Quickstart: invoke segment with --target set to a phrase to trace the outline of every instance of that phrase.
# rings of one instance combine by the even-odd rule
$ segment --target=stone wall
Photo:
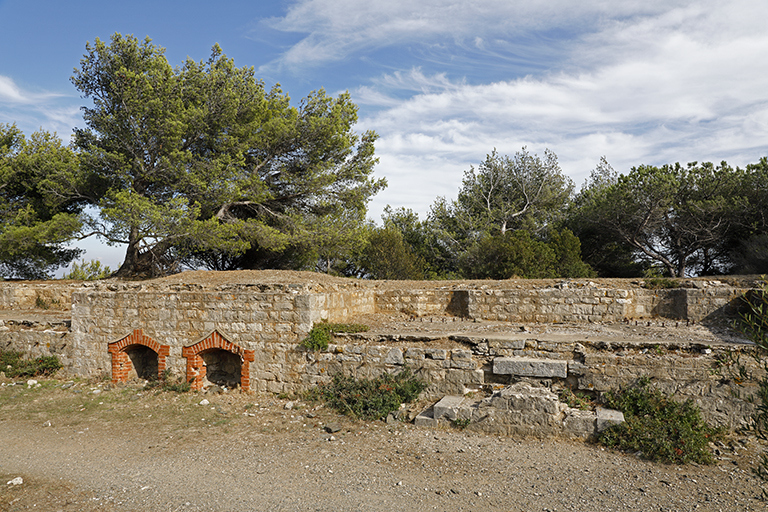
[[[68,310],[71,305],[71,293],[84,287],[95,286],[91,283],[86,283],[70,281],[50,282],[4,281],[0,285],[0,310],[29,310],[47,308],[58,310]]]
[[[398,333],[338,337],[327,352],[306,352],[299,344],[316,321],[349,322],[370,314],[441,317],[445,320],[485,320],[516,323],[617,322],[658,317],[699,322],[733,314],[744,289],[709,284],[690,288],[654,291],[635,287],[607,286],[590,282],[481,282],[433,284],[409,283],[400,290],[352,280],[349,284],[319,287],[305,284],[241,284],[210,286],[199,284],[164,284],[150,281],[141,283],[1,283],[0,308],[6,318],[14,311],[29,310],[46,300],[65,309],[71,303],[71,330],[41,322],[15,323],[7,321],[0,328],[0,348],[18,350],[32,356],[57,355],[71,375],[92,376],[114,373],[114,367],[126,368],[132,344],[126,339],[140,330],[150,346],[163,346],[162,366],[179,376],[202,375],[207,355],[201,343],[216,333],[230,352],[248,355],[241,372],[251,390],[292,394],[329,379],[335,371],[366,378],[408,367],[429,382],[427,395],[433,397],[507,385],[523,378],[548,386],[564,385],[597,395],[647,375],[675,397],[697,401],[710,421],[735,427],[749,414],[750,405],[733,397],[735,385],[712,372],[720,359],[730,350],[743,348],[731,345],[705,346],[693,340],[685,343],[599,342],[586,339],[567,342],[533,336],[495,336],[406,337]]]

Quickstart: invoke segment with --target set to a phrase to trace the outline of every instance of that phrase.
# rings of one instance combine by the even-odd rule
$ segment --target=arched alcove
[[[233,382],[227,387],[234,387],[239,384],[241,388],[246,391],[250,390],[250,362],[254,362],[254,351],[245,349],[227,340],[217,331],[213,331],[212,333],[200,341],[182,349],[182,356],[187,359],[187,366],[186,377],[193,390],[202,390],[205,378],[214,383],[218,383],[212,379],[218,379],[222,382]],[[235,378],[236,373],[239,362],[239,378]],[[213,375],[208,375],[209,370]]]
[[[151,338],[145,335],[141,329],[136,329],[129,335],[117,341],[108,344],[108,350],[112,358],[112,383],[126,382],[135,376],[143,379],[162,378],[167,366],[166,358],[169,354],[171,348],[167,345],[161,345]]]

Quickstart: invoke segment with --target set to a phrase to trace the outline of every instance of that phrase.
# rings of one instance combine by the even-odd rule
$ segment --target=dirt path
[[[698,510],[727,511],[764,510],[766,504],[757,500],[761,484],[748,470],[754,462],[754,449],[724,450],[717,466],[674,466],[650,463],[632,455],[606,451],[595,445],[576,442],[495,437],[454,430],[430,430],[404,424],[354,422],[312,404],[279,400],[270,396],[231,394],[210,396],[164,393],[83,383],[62,390],[62,382],[52,381],[32,390],[24,386],[0,386],[0,510],[87,511],[95,510],[168,511],[242,511],[246,510],[317,511],[463,510],[560,511]],[[25,480],[21,486],[4,484],[19,475]],[[328,434],[325,426],[341,429]],[[211,403],[198,405],[204,397]]]

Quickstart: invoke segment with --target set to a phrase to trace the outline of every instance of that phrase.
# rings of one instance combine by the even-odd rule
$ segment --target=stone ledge
[[[554,377],[567,378],[568,362],[563,360],[517,357],[500,357],[493,360],[493,373],[497,374],[545,378]]]

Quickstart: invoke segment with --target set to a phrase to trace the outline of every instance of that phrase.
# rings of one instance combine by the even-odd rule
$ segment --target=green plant
[[[113,273],[109,266],[103,266],[99,260],[92,260],[88,262],[82,259],[80,263],[74,262],[69,272],[65,273],[62,277],[62,279],[69,280],[82,280],[87,281],[107,278]]]
[[[600,434],[599,441],[606,446],[624,450],[641,451],[643,456],[651,460],[669,462],[681,464],[691,462],[709,464],[714,462],[707,443],[724,435],[724,429],[709,427],[702,418],[700,411],[690,400],[680,403],[658,390],[651,387],[649,379],[643,378],[634,386],[606,393],[605,398],[609,407],[623,411],[625,418],[625,422],[608,428]]]
[[[3,371],[8,378],[43,376],[49,376],[53,374],[63,366],[55,356],[43,356],[32,359],[24,359],[22,352],[0,350],[0,371]]]
[[[42,297],[38,295],[37,294],[35,301],[35,307],[39,309],[43,309],[46,310],[50,308],[50,303]]]
[[[757,391],[753,399],[755,410],[751,418],[752,422],[751,426],[759,439],[768,440],[768,281],[763,277],[760,287],[746,294],[742,299],[746,310],[740,314],[740,320],[737,326],[745,336],[755,343],[756,347],[752,355],[757,363],[763,370],[763,374],[756,379]],[[764,481],[768,481],[768,453],[762,452],[757,468],[753,468],[753,472]],[[751,377],[740,362],[737,366],[739,376],[745,378]],[[768,491],[763,490],[763,498],[768,500]]]
[[[591,399],[586,395],[580,392],[574,393],[570,388],[563,388],[558,394],[560,401],[566,404],[570,407],[582,410],[587,410],[591,409]]]
[[[341,374],[335,374],[329,384],[318,386],[305,395],[307,399],[320,399],[339,412],[358,418],[367,419],[378,419],[386,417],[389,413],[398,410],[401,404],[410,402],[417,398],[427,385],[424,381],[414,376],[408,367],[396,375],[384,374],[375,379],[367,380],[359,380],[351,376],[345,376]]]
[[[459,429],[459,430],[463,430],[468,427],[471,423],[471,419],[469,418],[465,418],[463,419],[456,419],[451,422],[453,427]]]
[[[353,333],[364,332],[368,330],[368,326],[361,324],[323,323],[315,323],[312,328],[300,344],[305,348],[312,351],[326,351],[332,339],[332,333]]]
[[[651,278],[644,281],[643,287],[649,289],[655,290],[662,289],[667,289],[678,288],[681,286],[678,280],[668,278],[659,277],[655,278]]]

